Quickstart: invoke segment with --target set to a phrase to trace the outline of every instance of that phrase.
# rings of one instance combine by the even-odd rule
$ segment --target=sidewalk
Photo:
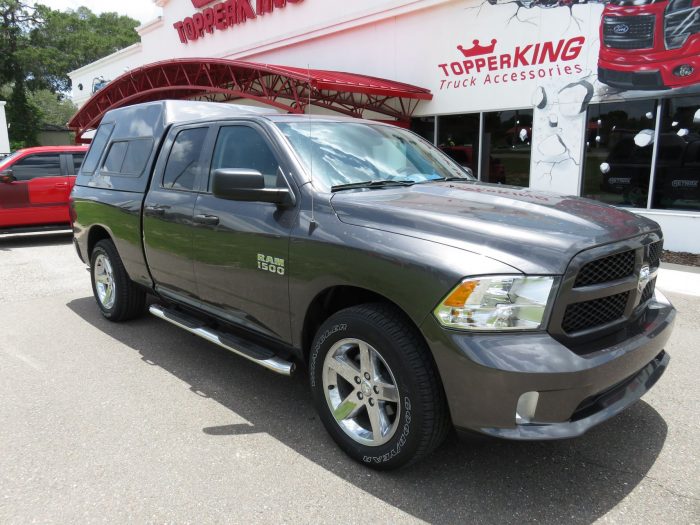
[[[685,266],[667,263],[662,263],[657,280],[656,287],[663,291],[667,291],[677,293],[694,296],[700,296],[700,267]]]

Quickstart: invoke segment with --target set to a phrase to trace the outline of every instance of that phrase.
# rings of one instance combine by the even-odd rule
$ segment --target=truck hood
[[[514,187],[465,181],[461,182],[433,182],[406,187],[336,192],[330,200],[339,219],[344,223],[376,229],[433,241],[483,255],[509,265],[527,274],[563,274],[569,262],[578,252],[596,246],[631,238],[652,231],[660,230],[657,223],[624,210],[581,198],[528,190]]]

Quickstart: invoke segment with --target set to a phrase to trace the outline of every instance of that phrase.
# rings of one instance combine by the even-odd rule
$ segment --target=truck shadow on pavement
[[[324,429],[313,408],[304,370],[291,378],[280,377],[162,321],[148,317],[123,324],[111,324],[101,316],[92,297],[72,300],[67,306],[88,323],[140,354],[145,366],[158,366],[190,385],[193,394],[211,398],[251,424],[232,424],[216,421],[201,430],[211,439],[225,439],[229,436],[257,433],[266,433],[333,474],[366,492],[418,518],[434,523],[519,523],[523,522],[568,523],[590,523],[616,506],[642,481],[660,453],[667,435],[667,424],[650,405],[642,401],[576,440],[551,442],[459,441],[454,434],[434,454],[415,466],[389,473],[376,473],[350,460],[335,445]],[[279,480],[292,485],[295,480]]]

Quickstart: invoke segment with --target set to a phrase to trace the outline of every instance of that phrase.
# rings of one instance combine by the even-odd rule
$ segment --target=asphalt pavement
[[[104,321],[93,300],[88,275],[66,236],[0,237],[0,523],[361,523],[638,523],[700,523],[700,380],[700,286],[676,267],[658,280],[680,312],[667,351],[672,355],[669,370],[652,391],[631,408],[578,439],[555,442],[521,443],[486,440],[463,442],[452,436],[435,454],[413,467],[392,473],[377,473],[352,462],[332,442],[312,408],[304,373],[285,379],[149,315],[123,325]]]

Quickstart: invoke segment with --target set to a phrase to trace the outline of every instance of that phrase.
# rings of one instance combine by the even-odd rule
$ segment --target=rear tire
[[[145,306],[146,296],[146,291],[131,281],[125,269],[114,244],[111,240],[105,239],[98,242],[95,246],[90,256],[91,266],[90,272],[93,292],[97,303],[104,317],[115,322],[125,321],[140,316],[143,312]]]
[[[354,459],[372,468],[383,470],[395,469],[417,461],[429,454],[442,443],[450,427],[450,423],[443,388],[431,355],[419,332],[401,312],[392,306],[378,303],[347,308],[333,315],[319,328],[312,346],[309,362],[310,381],[315,404],[324,425],[341,449]]]

